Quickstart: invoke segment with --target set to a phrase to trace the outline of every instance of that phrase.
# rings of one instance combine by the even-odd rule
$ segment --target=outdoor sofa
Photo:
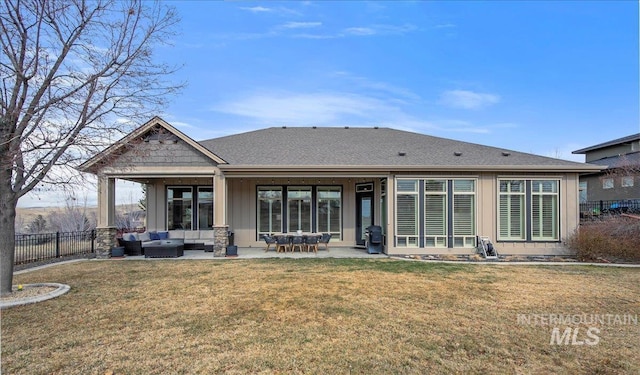
[[[118,238],[119,246],[125,247],[125,254],[132,256],[137,255],[145,255],[144,250],[147,247],[154,247],[160,245],[163,240],[182,240],[184,245],[184,249],[189,250],[208,250],[213,251],[213,231],[196,231],[173,230],[169,231],[161,231],[123,233],[122,238]]]

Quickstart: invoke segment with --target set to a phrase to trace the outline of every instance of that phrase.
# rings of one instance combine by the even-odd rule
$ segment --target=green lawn
[[[597,345],[550,345],[553,325],[518,324],[518,315],[585,314],[640,315],[640,269],[571,266],[553,267],[440,264],[393,260],[275,259],[269,260],[153,261],[91,261],[62,265],[16,276],[14,283],[58,282],[71,285],[70,293],[47,302],[2,310],[2,374],[143,374],[278,373],[345,374],[506,373],[525,374],[619,374],[640,373],[640,325],[598,324]],[[580,330],[577,342],[586,340],[587,325],[570,325]]]

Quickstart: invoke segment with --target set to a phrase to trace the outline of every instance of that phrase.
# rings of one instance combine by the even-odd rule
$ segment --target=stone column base
[[[228,225],[221,226],[213,226],[214,248],[213,246],[214,257],[222,257],[226,255],[226,248],[228,245]]]
[[[117,244],[116,236],[117,232],[117,227],[104,227],[100,228],[96,228],[96,243],[95,250],[97,259],[106,259],[110,258],[111,254],[111,248],[118,245]]]

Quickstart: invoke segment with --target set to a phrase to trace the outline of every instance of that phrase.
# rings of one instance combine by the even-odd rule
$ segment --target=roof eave
[[[353,171],[366,172],[379,172],[400,171],[404,172],[415,171],[436,171],[459,172],[571,172],[575,173],[596,172],[601,171],[604,167],[591,165],[577,166],[560,166],[528,165],[524,166],[518,165],[492,166],[472,166],[450,165],[439,166],[433,165],[381,165],[373,166],[351,165],[347,166],[341,165],[280,165],[276,166],[270,165],[227,165],[219,165],[220,170],[226,173],[240,172],[244,173],[249,172],[263,173],[280,172],[349,172]]]

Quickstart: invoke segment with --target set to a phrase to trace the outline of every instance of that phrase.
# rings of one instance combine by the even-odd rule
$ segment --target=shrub
[[[578,259],[583,260],[595,260],[601,258],[614,261],[640,261],[640,220],[627,217],[620,216],[616,217],[611,217],[605,220],[582,224],[579,229],[568,238],[567,245],[576,252]]]

